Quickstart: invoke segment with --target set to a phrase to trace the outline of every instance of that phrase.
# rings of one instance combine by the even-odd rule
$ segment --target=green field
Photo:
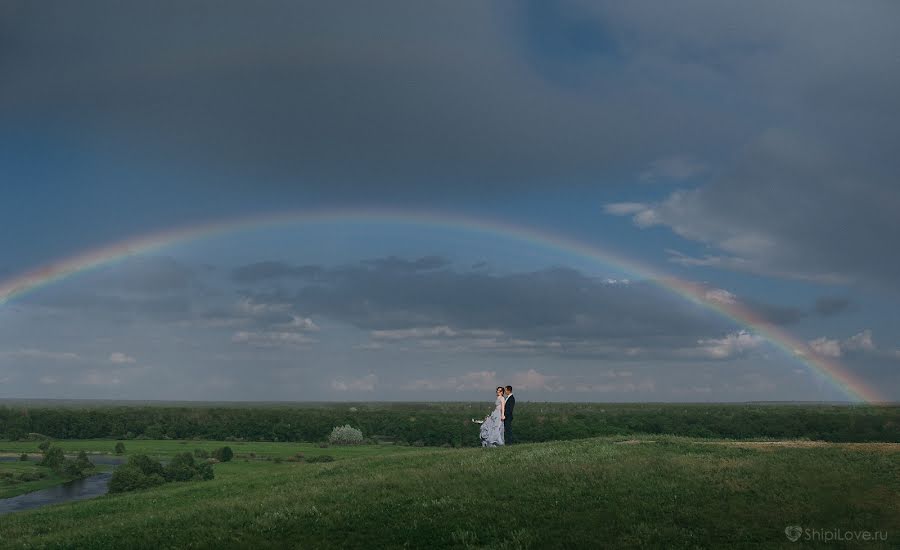
[[[307,548],[449,547],[522,548],[575,547],[600,548],[808,547],[816,543],[787,541],[785,527],[793,524],[822,531],[867,531],[888,540],[853,543],[831,541],[829,548],[892,548],[900,537],[900,445],[889,443],[843,444],[802,441],[773,444],[661,436],[615,437],[527,444],[494,449],[439,449],[379,446],[321,449],[316,446],[281,443],[231,444],[238,456],[230,463],[216,464],[213,481],[165,484],[161,487],[3,516],[0,525],[0,546],[20,548],[180,548],[184,547]],[[129,441],[127,451],[164,455],[188,449],[220,447],[221,442]],[[287,457],[297,452],[332,454],[338,461],[320,464],[242,458],[250,454]],[[113,441],[63,441],[65,449],[111,450]],[[19,451],[29,443],[1,443],[2,450]]]
[[[330,446],[323,448],[317,444],[285,442],[240,442],[197,440],[135,440],[123,442],[126,448],[125,457],[132,454],[145,454],[160,458],[170,457],[178,453],[189,452],[200,449],[210,452],[217,448],[228,446],[232,448],[236,458],[243,458],[251,452],[258,458],[287,458],[301,452],[307,456],[330,455],[336,458],[348,458],[373,456],[388,453],[400,453],[412,451],[414,447],[387,445]],[[75,454],[82,450],[89,454],[101,454],[114,455],[115,444],[120,441],[101,439],[88,440],[53,440],[52,444],[61,448],[68,454]],[[36,442],[22,441],[0,441],[0,453],[19,456],[22,452],[39,453]]]
[[[0,462],[0,498],[6,498],[52,486],[63,483],[66,479],[47,468],[40,467],[34,462]],[[31,481],[24,481],[19,479],[20,474],[42,474],[46,477]]]

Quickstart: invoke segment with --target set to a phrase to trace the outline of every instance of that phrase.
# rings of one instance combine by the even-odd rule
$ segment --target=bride
[[[500,446],[504,445],[504,433],[505,405],[504,388],[500,386],[496,388],[496,394],[495,407],[491,414],[484,419],[481,423],[480,436],[483,447],[496,446]]]

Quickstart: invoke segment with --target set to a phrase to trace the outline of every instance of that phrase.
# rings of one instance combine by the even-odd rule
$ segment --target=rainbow
[[[716,312],[764,337],[791,357],[797,358],[822,376],[854,401],[881,402],[885,400],[879,393],[837,362],[812,353],[806,344],[780,328],[767,322],[727,293],[713,291],[707,286],[683,280],[658,272],[652,268],[608,250],[548,231],[504,222],[442,212],[408,211],[384,209],[342,209],[323,211],[295,211],[261,215],[196,224],[128,239],[45,265],[0,283],[0,307],[16,298],[74,275],[129,257],[148,253],[178,243],[252,229],[289,224],[338,223],[390,223],[476,231],[547,247],[614,267],[652,282],[693,302]]]

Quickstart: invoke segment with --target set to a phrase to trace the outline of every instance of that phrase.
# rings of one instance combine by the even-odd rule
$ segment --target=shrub
[[[115,448],[115,454],[117,455],[121,455],[125,453],[125,446],[123,442],[120,441],[116,443]]]
[[[70,470],[76,472],[70,475],[75,475],[82,478],[87,472],[92,471],[95,467],[93,463],[89,459],[86,453],[83,450],[78,453],[77,458],[73,461],[68,461],[74,463]]]
[[[76,460],[66,459],[63,463],[60,469],[63,474],[69,477],[80,478],[86,476],[86,469]],[[89,467],[93,468],[92,463]]]
[[[49,445],[44,450],[44,456],[38,465],[50,467],[52,469],[57,470],[61,468],[65,460],[65,457],[63,451],[60,447],[54,447]]]
[[[194,454],[195,458],[201,458],[205,459],[210,457],[210,453],[204,449],[195,449]]]
[[[342,445],[361,444],[363,441],[363,435],[361,430],[354,428],[349,425],[344,425],[333,429],[329,437],[329,442],[333,444]]]
[[[306,458],[306,463],[319,463],[330,462],[335,461],[333,457],[329,455],[320,455],[318,456],[314,456]]]
[[[130,462],[119,467],[114,471],[109,484],[109,493],[117,493],[152,487],[165,483],[165,479],[160,474],[153,474],[149,475],[145,474],[139,466]]]
[[[20,461],[28,461],[28,456],[26,453],[22,453],[19,458]]]
[[[164,476],[167,481],[180,481],[203,480],[212,479],[214,476],[211,464],[204,462],[196,462],[192,454],[187,452],[177,454],[166,466],[164,472]]]
[[[129,456],[127,465],[139,469],[144,475],[149,476],[158,475],[162,477],[164,473],[164,469],[160,462],[152,459],[148,455],[143,454]]]
[[[39,450],[40,450],[45,453],[50,448],[51,444],[52,443],[48,440],[43,440],[38,446]]]
[[[129,457],[128,463],[116,469],[110,482],[110,493],[129,491],[151,487],[171,481],[207,480],[213,478],[214,474],[211,464],[204,462],[195,462],[192,454],[187,452],[176,455],[164,468],[160,462],[142,454]]]
[[[36,481],[42,478],[46,477],[46,473],[42,472],[24,472],[19,474],[18,479],[23,482]]]
[[[234,454],[231,448],[227,446],[214,450],[212,456],[217,459],[221,462],[227,462],[232,459]]]
[[[38,465],[49,467],[56,473],[70,477],[84,477],[89,471],[93,470],[94,466],[90,461],[84,451],[80,451],[75,460],[66,458],[62,449],[51,445],[44,451],[44,455]]]

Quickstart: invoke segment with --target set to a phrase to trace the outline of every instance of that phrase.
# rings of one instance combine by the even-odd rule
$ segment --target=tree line
[[[326,441],[336,426],[351,425],[361,430],[368,442],[436,446],[480,446],[477,426],[469,419],[483,417],[491,407],[483,403],[342,403],[325,405],[265,406],[86,406],[80,407],[0,406],[0,438],[14,440],[45,436],[58,439],[198,439],[243,441]],[[840,442],[873,441],[900,442],[900,406],[846,405],[537,403],[522,401],[517,408],[513,429],[518,442],[561,440],[605,435],[664,434],[716,438],[804,438]]]

